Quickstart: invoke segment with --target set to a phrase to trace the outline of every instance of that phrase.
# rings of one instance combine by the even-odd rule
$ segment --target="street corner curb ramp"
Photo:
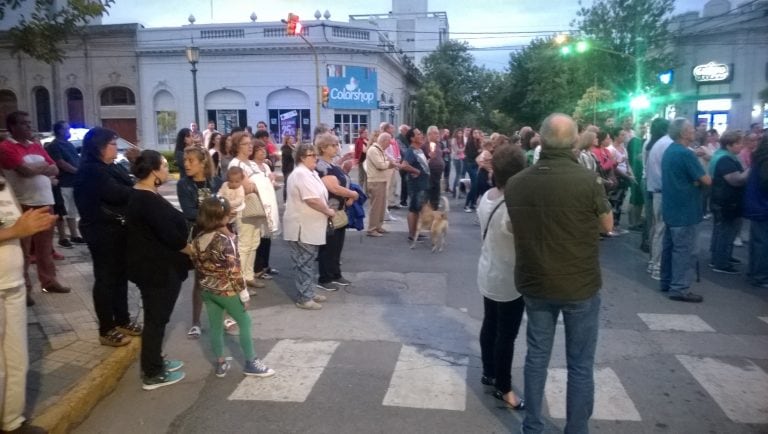
[[[127,370],[136,359],[140,351],[140,338],[134,337],[130,343],[122,347],[115,348],[113,352],[72,386],[57,402],[44,410],[31,422],[48,430],[50,434],[66,434],[79,425],[90,413],[101,400],[113,391]]]

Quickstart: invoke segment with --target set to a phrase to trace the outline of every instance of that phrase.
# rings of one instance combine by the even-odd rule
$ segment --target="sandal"
[[[116,328],[111,330],[105,335],[99,336],[99,340],[102,345],[116,347],[127,345],[132,339],[128,336],[124,335],[119,331]]]
[[[137,322],[132,322],[128,324],[121,326],[117,326],[116,329],[120,332],[125,335],[134,336],[141,336],[143,330],[141,326]]]
[[[197,325],[193,325],[189,330],[186,336],[190,339],[198,339],[201,335],[201,327]]]
[[[494,398],[500,400],[504,403],[507,408],[514,410],[525,410],[525,404],[523,399],[517,396],[518,402],[516,406],[504,399],[504,394],[499,390],[495,390],[493,393]]]

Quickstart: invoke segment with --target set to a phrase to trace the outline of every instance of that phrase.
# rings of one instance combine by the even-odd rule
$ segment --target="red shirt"
[[[363,137],[358,137],[355,142],[354,155],[354,157],[357,161],[361,158],[363,153],[365,152],[365,148],[367,139],[361,138]]]

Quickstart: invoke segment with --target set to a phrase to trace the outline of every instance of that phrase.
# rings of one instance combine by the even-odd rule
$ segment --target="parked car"
[[[118,136],[117,145],[118,154],[115,163],[122,165],[130,172],[130,163],[126,157],[125,154],[128,149],[133,148],[139,149],[138,146]],[[82,142],[85,135],[89,130],[85,128],[70,128],[70,137],[69,142],[73,144],[78,152],[80,154],[82,147]],[[54,140],[54,136],[50,135],[41,139],[41,142],[44,146]]]

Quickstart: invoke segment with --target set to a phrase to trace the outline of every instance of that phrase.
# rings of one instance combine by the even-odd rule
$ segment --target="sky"
[[[496,70],[502,70],[507,66],[511,49],[518,49],[531,41],[531,34],[521,35],[498,34],[501,32],[534,32],[538,35],[553,34],[571,29],[570,24],[580,6],[577,0],[429,0],[429,11],[447,13],[450,32],[453,39],[465,40],[478,50],[471,51],[477,63]],[[270,1],[220,0],[116,0],[102,24],[139,23],[147,27],[174,27],[188,24],[187,18],[191,13],[196,19],[196,24],[250,22],[250,14],[256,12],[258,22],[280,21],[291,11],[306,20],[311,20],[316,10],[331,12],[331,21],[348,21],[348,16],[358,14],[385,14],[393,8],[390,0],[335,0],[331,2],[323,2],[316,0],[276,0]],[[707,0],[676,0],[676,12],[700,11]],[[581,0],[587,6],[593,0]]]

